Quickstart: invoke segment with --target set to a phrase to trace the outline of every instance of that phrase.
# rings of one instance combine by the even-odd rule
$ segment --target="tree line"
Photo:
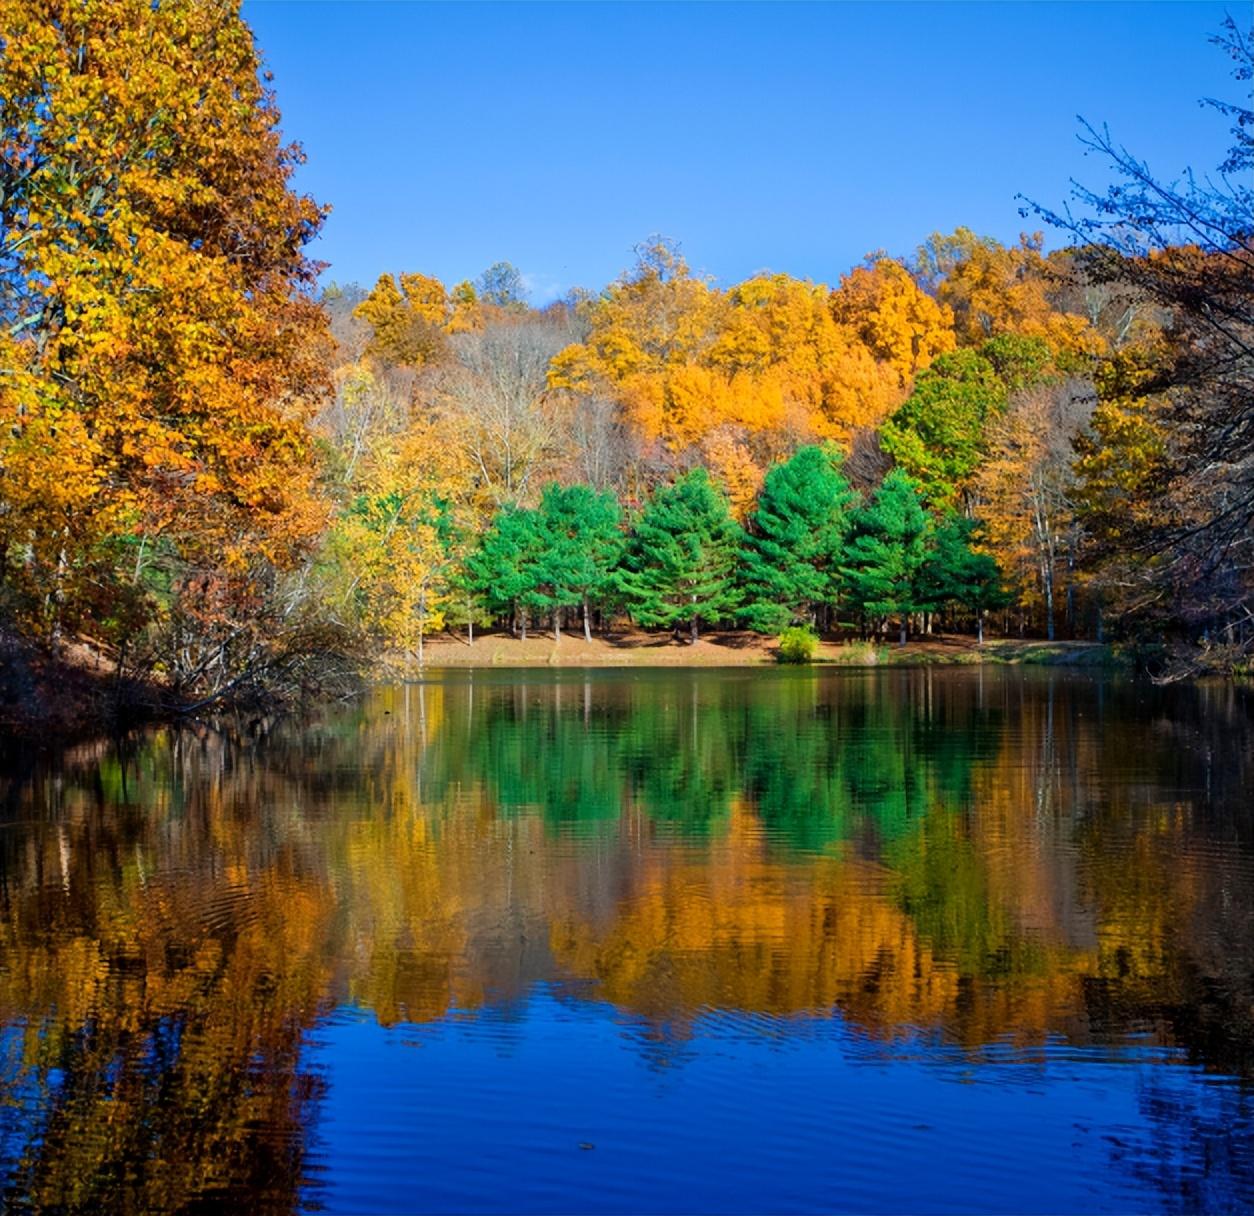
[[[264,678],[302,681],[321,657],[411,650],[431,630],[507,615],[628,613],[643,626],[723,620],[772,631],[788,616],[826,626],[961,609],[968,627],[1008,596],[997,623],[1016,631],[1164,643],[1225,670],[1245,664],[1254,645],[1254,489],[1251,109],[1212,102],[1232,129],[1232,153],[1217,174],[1170,186],[1095,128],[1088,138],[1119,179],[1107,194],[1080,192],[1075,214],[1037,209],[1069,242],[1051,251],[1037,233],[1008,245],[960,227],[898,257],[877,251],[831,286],[770,272],[724,287],[690,268],[674,241],[650,237],[617,281],[536,309],[508,262],[453,286],[421,273],[383,274],[372,288],[320,286],[308,249],[326,210],[291,184],[302,153],[280,137],[277,99],[237,5],[0,0],[0,632],[55,652],[77,637],[128,673],[153,676],[195,702]],[[820,451],[851,497],[815,530],[782,485]],[[617,503],[616,539],[588,555],[571,556],[587,515],[609,520]],[[1250,79],[1251,35],[1230,21],[1216,40]],[[542,569],[517,560],[535,534],[547,539]]]
[[[588,641],[595,622],[623,615],[646,627],[682,630],[694,642],[702,625],[733,624],[773,635],[796,623],[825,630],[841,624],[867,635],[895,617],[903,643],[911,617],[945,613],[951,624],[964,616],[982,636],[984,613],[1010,603],[995,560],[973,544],[974,523],[953,513],[939,519],[929,514],[917,486],[901,471],[892,472],[865,502],[849,485],[836,447],[808,445],[771,470],[744,526],[733,517],[727,498],[703,468],[694,469],[661,486],[627,519],[613,492],[582,484],[545,486],[536,507],[507,506],[498,511],[485,534],[460,557],[450,552],[445,577],[449,606],[441,615],[466,626],[472,640],[475,623],[504,618],[525,640],[529,623],[546,617],[559,638],[564,619],[577,618]]]

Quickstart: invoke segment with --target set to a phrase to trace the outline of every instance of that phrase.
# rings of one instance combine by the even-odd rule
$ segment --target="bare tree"
[[[563,449],[566,453],[565,479],[590,485],[599,490],[611,489],[621,493],[626,471],[637,456],[637,443],[620,405],[606,392],[564,393],[555,400],[556,414],[561,431]]]
[[[522,502],[533,493],[560,453],[560,433],[547,385],[548,367],[553,356],[566,344],[565,326],[531,318],[522,321],[491,324],[482,330],[452,336],[453,362],[433,370],[425,387],[434,410],[451,423],[451,431],[462,445],[486,493],[495,503]]]
[[[1215,173],[1200,177],[1191,172],[1174,181],[1161,179],[1103,128],[1086,125],[1080,141],[1106,161],[1120,180],[1103,194],[1077,185],[1072,192],[1075,205],[1057,212],[1036,206],[1037,213],[1072,235],[1088,280],[1150,299],[1167,319],[1168,357],[1156,376],[1145,377],[1136,388],[1140,396],[1165,398],[1166,463],[1150,510],[1139,513],[1142,523],[1118,536],[1120,547],[1135,546],[1142,613],[1162,627],[1186,625],[1193,639],[1207,646],[1218,633],[1231,638],[1230,656],[1254,649],[1254,358],[1254,110],[1249,105],[1249,82],[1254,79],[1254,33],[1228,18],[1215,42],[1234,61],[1234,77],[1245,85],[1242,103],[1210,99],[1204,103],[1231,123],[1231,152]]]
[[[1014,395],[1004,415],[990,427],[989,454],[977,477],[976,490],[987,533],[996,548],[1029,586],[1034,584],[1038,590],[1048,638],[1055,637],[1059,592],[1065,590],[1069,620],[1073,614],[1073,576],[1079,533],[1073,506],[1075,438],[1087,428],[1097,400],[1089,381],[1072,379],[1058,383],[1037,385]]]

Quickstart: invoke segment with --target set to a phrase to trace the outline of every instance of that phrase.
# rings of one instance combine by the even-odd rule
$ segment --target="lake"
[[[309,722],[154,732],[49,758],[8,753],[0,782],[0,1185],[9,1211],[653,1212],[1234,1211],[1254,1202],[1254,694],[1232,684],[1158,688],[1115,677],[1022,668],[457,672],[379,691]]]

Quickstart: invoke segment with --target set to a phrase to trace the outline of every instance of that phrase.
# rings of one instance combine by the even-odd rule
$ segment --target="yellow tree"
[[[964,226],[947,235],[934,233],[918,252],[917,266],[920,276],[932,287],[938,301],[952,310],[959,343],[973,346],[1004,332],[1046,339],[1057,358],[1085,359],[1103,352],[1105,343],[1086,317],[1064,311],[1054,303],[1065,298],[1059,276],[1054,275],[1044,254],[1042,235],[1021,234],[1018,244],[1008,247],[991,238],[979,236]]]
[[[896,374],[899,389],[907,389],[918,372],[929,365],[939,355],[956,348],[952,309],[923,292],[903,265],[888,258],[879,258],[869,265],[856,268],[842,278],[840,287],[831,294],[831,310],[836,320],[854,331],[878,361],[888,364]]]
[[[457,492],[469,482],[466,469],[456,467],[449,438],[436,423],[418,421],[402,432],[378,435],[364,460],[361,477],[331,535],[327,554],[341,572],[341,599],[353,606],[363,627],[385,647],[413,655],[422,666],[426,635],[443,627],[443,613],[449,597],[448,578],[456,554]]]
[[[27,621],[54,630],[90,615],[106,621],[158,550],[178,581],[189,568],[249,591],[257,568],[292,566],[323,524],[311,491],[314,471],[306,420],[325,386],[325,320],[310,295],[316,269],[302,251],[322,223],[322,210],[289,187],[300,149],[282,145],[273,93],[261,82],[253,39],[234,2],[111,0],[0,0],[0,334],[0,540],[4,580],[25,606]]]
[[[785,275],[761,275],[747,280],[728,291],[717,335],[708,355],[710,364],[739,380],[740,395],[770,401],[774,391],[782,403],[777,409],[749,417],[759,430],[784,422],[807,436],[848,440],[856,428],[876,425],[900,399],[892,372],[880,363],[854,330],[836,320],[829,307],[826,287]]]
[[[899,378],[890,366],[878,360],[859,335],[832,315],[825,287],[784,275],[758,275],[723,293],[694,277],[672,247],[664,244],[645,249],[640,265],[588,309],[589,337],[557,354],[550,371],[551,386],[614,395],[643,441],[675,456],[720,435],[733,435],[760,471],[802,438],[832,438],[847,441],[858,428],[876,425],[900,399]]]
[[[445,328],[452,319],[453,306],[442,283],[432,276],[401,273],[399,286],[391,274],[382,274],[368,296],[355,309],[354,315],[370,324],[373,332],[366,351],[387,363],[416,368],[438,360],[445,352]]]

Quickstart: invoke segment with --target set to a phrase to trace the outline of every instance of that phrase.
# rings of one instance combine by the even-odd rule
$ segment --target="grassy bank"
[[[477,637],[473,644],[445,636],[427,642],[425,661],[429,668],[562,666],[567,667],[692,667],[776,665],[776,639],[746,632],[710,632],[694,644],[655,634],[631,630],[585,641],[582,634],[564,634],[558,642],[548,633],[530,636],[525,642],[508,634],[493,633]],[[815,659],[815,664],[864,667],[886,665],[935,665],[989,663],[1088,666],[1104,666],[1116,663],[1110,647],[1090,642],[1055,642],[991,639],[980,648],[971,637],[935,636],[904,644],[821,641]]]

